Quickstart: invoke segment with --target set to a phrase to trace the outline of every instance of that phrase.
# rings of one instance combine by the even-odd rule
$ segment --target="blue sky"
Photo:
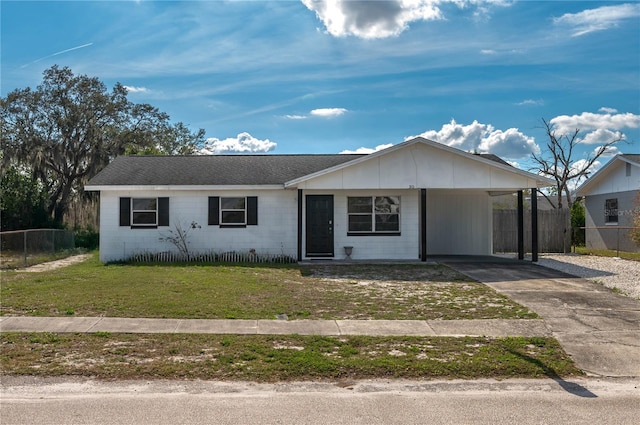
[[[640,4],[636,1],[431,1],[411,0],[362,2],[350,1],[105,1],[1,1],[1,96],[17,88],[36,87],[41,81],[43,71],[53,65],[68,66],[75,73],[98,77],[110,88],[118,81],[129,88],[130,101],[152,104],[193,129],[205,128],[209,152],[334,153],[375,149],[420,135],[469,151],[492,152],[527,169],[530,152],[544,152],[546,140],[540,118],[550,120],[560,130],[585,129],[580,159],[609,138],[624,134],[625,142],[618,146],[619,153],[640,153]]]

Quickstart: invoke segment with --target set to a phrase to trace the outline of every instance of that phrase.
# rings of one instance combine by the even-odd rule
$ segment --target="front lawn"
[[[471,337],[457,338],[431,337],[376,337],[354,336],[345,337],[242,335],[207,335],[117,334],[101,333],[87,334],[5,333],[0,336],[0,367],[4,375],[63,376],[81,376],[102,379],[205,379],[267,382],[311,380],[347,381],[353,379],[378,378],[430,379],[520,378],[567,377],[581,374],[554,338],[490,338]]]
[[[63,268],[39,273],[29,273],[18,271],[1,271],[1,315],[60,316],[65,315],[123,317],[237,319],[271,319],[284,314],[290,319],[391,319],[402,320],[535,318],[536,314],[482,284],[473,281],[445,266],[425,265],[231,265],[227,264],[199,265],[142,265],[134,264],[102,265],[95,254],[90,260]]]

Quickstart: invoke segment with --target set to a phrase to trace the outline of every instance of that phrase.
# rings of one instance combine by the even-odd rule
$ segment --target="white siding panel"
[[[427,195],[427,255],[491,255],[491,242],[492,228],[490,211],[489,194],[483,191],[458,191],[428,190]]]
[[[599,181],[594,184],[586,195],[597,195],[609,193],[632,191],[633,190],[640,190],[640,167],[633,165],[630,166],[630,176],[626,176],[626,165],[627,163],[621,160],[617,160],[610,170],[603,176],[599,176]]]
[[[416,144],[344,168],[304,181],[297,186],[302,189],[325,189],[329,190],[360,189],[403,189],[408,188],[459,189],[513,190],[538,186],[536,181],[523,175],[508,171],[478,158],[471,158],[421,144]]]

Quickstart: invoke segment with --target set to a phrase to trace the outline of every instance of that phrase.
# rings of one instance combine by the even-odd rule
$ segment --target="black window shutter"
[[[130,211],[131,203],[129,197],[120,197],[120,205],[119,226],[130,226]]]
[[[258,198],[254,196],[250,197],[247,197],[247,225],[258,225]]]
[[[158,226],[169,226],[169,197],[159,197],[158,200]]]
[[[219,197],[208,197],[208,225],[219,225]]]

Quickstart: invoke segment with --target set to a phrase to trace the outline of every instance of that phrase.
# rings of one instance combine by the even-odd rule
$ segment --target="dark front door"
[[[333,223],[333,195],[306,195],[306,255],[309,257],[334,257]]]

